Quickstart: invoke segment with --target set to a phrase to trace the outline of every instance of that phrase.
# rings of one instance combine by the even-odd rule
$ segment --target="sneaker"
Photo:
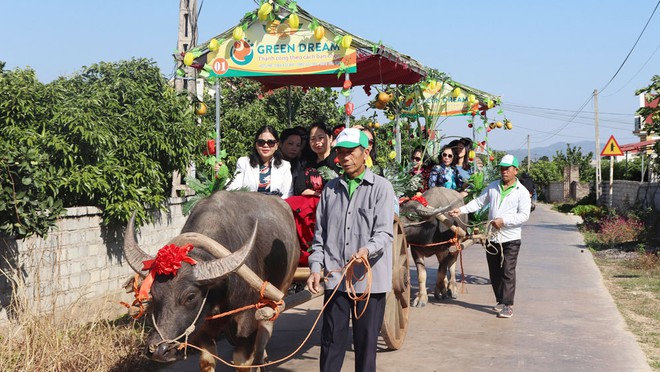
[[[499,312],[497,316],[501,318],[508,318],[512,317],[513,313],[513,307],[510,305],[504,305],[504,307],[501,312]]]
[[[503,309],[505,305],[501,303],[496,303],[498,304],[491,308],[493,310],[498,313],[500,313]]]

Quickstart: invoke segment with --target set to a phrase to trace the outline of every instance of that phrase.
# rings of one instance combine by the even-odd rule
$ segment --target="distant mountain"
[[[545,147],[534,147],[530,149],[531,157],[533,161],[537,160],[541,157],[546,156],[550,159],[555,155],[557,151],[565,152],[567,147],[567,143],[563,142],[558,143]],[[572,147],[580,147],[583,154],[585,155],[591,152],[595,152],[595,141],[578,141],[580,142],[568,143]],[[505,151],[514,155],[520,159],[520,161],[527,157],[527,149],[506,150]]]

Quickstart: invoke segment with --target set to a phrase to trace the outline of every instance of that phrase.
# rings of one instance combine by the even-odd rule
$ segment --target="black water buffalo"
[[[198,263],[194,265],[184,262],[176,275],[157,275],[151,288],[152,303],[150,307],[156,330],[148,338],[146,354],[151,359],[166,362],[181,359],[185,353],[176,346],[184,342],[189,332],[188,342],[215,354],[215,340],[223,333],[234,346],[233,363],[239,365],[262,364],[266,357],[265,348],[272,333],[273,321],[256,321],[254,309],[217,319],[205,321],[204,317],[256,303],[260,299],[259,291],[251,287],[236,274],[228,275],[242,264],[248,267],[262,279],[269,282],[285,294],[292,281],[299,257],[299,250],[293,216],[290,207],[278,197],[256,193],[219,191],[199,202],[191,212],[179,236],[169,242],[180,247],[190,242],[195,247],[187,254]],[[144,275],[143,261],[153,259],[139,248],[134,236],[133,219],[126,228],[124,251],[127,262],[138,273]],[[204,371],[214,371],[215,361],[205,350],[200,357],[200,369]],[[211,254],[218,244],[235,253],[219,260],[217,254]],[[189,236],[200,236],[204,239],[193,239]]]
[[[437,257],[439,264],[434,294],[437,300],[449,297],[456,297],[457,289],[455,274],[455,266],[457,258],[456,252],[450,252],[451,244],[447,243],[436,245],[436,243],[445,242],[454,237],[455,233],[437,219],[439,214],[447,211],[451,208],[463,206],[462,196],[457,192],[443,187],[433,187],[425,192],[423,196],[429,204],[425,206],[419,201],[413,199],[400,206],[400,216],[418,273],[419,292],[413,301],[413,306],[418,307],[425,306],[428,301],[426,282],[427,277],[424,259],[433,255]],[[462,215],[457,218],[448,218],[455,225],[458,219],[463,222],[459,226],[464,227],[467,220],[466,215]],[[449,270],[449,278],[446,276]]]

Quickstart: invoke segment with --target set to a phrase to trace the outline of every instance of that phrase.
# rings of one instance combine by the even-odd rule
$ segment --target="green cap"
[[[508,154],[503,157],[498,165],[498,166],[503,167],[507,167],[512,166],[516,168],[519,168],[519,164],[518,159],[514,156],[510,154]]]
[[[340,132],[340,133],[337,137],[335,147],[354,148],[360,146],[367,148],[369,144],[368,138],[365,133],[360,130],[356,128],[346,128]]]

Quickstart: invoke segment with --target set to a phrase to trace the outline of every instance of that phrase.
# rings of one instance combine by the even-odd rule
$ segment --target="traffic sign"
[[[623,152],[615,139],[613,135],[612,134],[602,150],[600,155],[601,157],[608,156],[620,156],[624,155]]]

